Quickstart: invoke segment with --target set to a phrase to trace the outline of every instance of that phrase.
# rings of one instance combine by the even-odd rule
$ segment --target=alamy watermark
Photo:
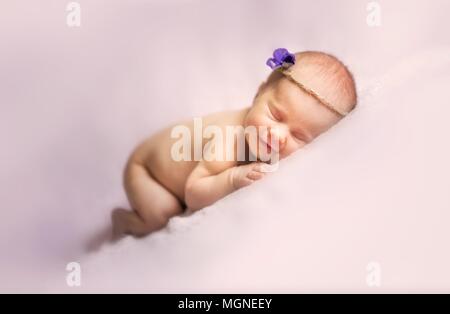
[[[81,7],[79,3],[77,2],[71,2],[67,4],[66,9],[67,12],[66,21],[67,26],[72,27],[81,27]]]
[[[264,126],[248,126],[244,128],[242,125],[230,125],[225,127],[225,133],[224,129],[216,125],[209,125],[203,128],[203,122],[202,118],[194,118],[193,125],[193,130],[185,125],[178,125],[172,128],[171,133],[171,138],[176,139],[171,148],[171,158],[175,161],[199,161],[203,160],[207,161],[260,161],[268,164],[263,171],[268,172],[277,170],[279,159],[279,141],[277,129]],[[250,147],[257,147],[257,156],[250,153],[247,160],[246,154],[246,141]],[[205,139],[207,143],[203,145]]]
[[[381,267],[380,263],[376,262],[371,262],[367,264],[366,269],[367,273],[366,278],[366,282],[367,286],[372,287],[380,287],[381,285],[381,275],[382,275],[381,271]]]
[[[366,22],[368,26],[373,27],[380,27],[381,25],[381,5],[377,2],[376,1],[372,1],[367,4],[366,9],[368,12],[368,14],[366,18]]]
[[[66,265],[66,271],[68,272],[66,275],[66,282],[67,286],[72,287],[80,287],[81,285],[81,266],[79,263],[75,262],[71,262]]]

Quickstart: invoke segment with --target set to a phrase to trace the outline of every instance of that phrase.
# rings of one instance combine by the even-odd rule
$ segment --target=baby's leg
[[[136,163],[130,162],[125,171],[124,184],[128,199],[134,211],[130,211],[122,209],[116,209],[112,215],[114,235],[116,238],[123,234],[131,234],[138,237],[144,236],[165,226],[170,218],[183,212],[183,209],[176,197],[151,177],[147,170],[143,166]]]

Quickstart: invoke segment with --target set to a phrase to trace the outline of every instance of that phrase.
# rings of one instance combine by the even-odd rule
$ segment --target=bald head
[[[329,103],[341,111],[348,112],[352,110],[356,105],[357,101],[356,86],[352,75],[345,65],[338,59],[332,55],[321,52],[311,51],[296,53],[296,63],[292,66],[289,69],[295,79],[310,89],[314,91]],[[270,84],[283,76],[278,71],[273,71],[266,83]]]

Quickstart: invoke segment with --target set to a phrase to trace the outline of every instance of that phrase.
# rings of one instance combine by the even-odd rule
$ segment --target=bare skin
[[[232,168],[238,165],[238,161],[222,162],[193,161],[194,157],[192,154],[192,161],[175,161],[171,158],[170,151],[176,140],[170,137],[172,126],[156,134],[137,147],[129,159],[124,174],[124,185],[130,204],[134,210],[116,209],[112,215],[114,236],[117,237],[123,234],[130,234],[139,237],[164,227],[170,218],[184,212],[188,208],[193,211],[211,204],[238,188],[249,184],[263,177],[252,170],[256,165],[239,166],[239,171],[233,174],[231,179]],[[204,128],[211,124],[225,129],[226,125],[242,125],[248,109],[213,114],[202,118]],[[193,197],[191,189],[194,181],[196,189],[203,189],[209,197]],[[180,124],[189,127],[193,135],[193,121],[187,121]],[[207,140],[202,142],[203,147],[207,144]],[[243,174],[248,174],[249,179]]]
[[[117,238],[125,234],[141,237],[164,227],[170,218],[181,214],[186,210],[193,212],[212,204],[238,189],[248,186],[264,177],[260,162],[212,161],[174,161],[171,156],[171,147],[177,140],[170,137],[173,125],[152,136],[137,147],[130,157],[124,173],[124,186],[132,211],[119,208],[113,211],[112,216],[114,237]],[[269,135],[279,142],[279,158],[283,159],[312,141],[339,121],[341,117],[321,104],[312,96],[300,89],[287,79],[275,75],[262,84],[251,106],[240,110],[222,112],[203,117],[203,128],[212,125],[217,126],[225,132],[226,126],[264,126],[270,130]],[[317,76],[309,75],[309,66],[295,67],[296,74],[306,84],[313,85],[320,94],[327,95],[327,85],[320,86]],[[352,108],[353,99],[346,99],[345,95],[339,98],[334,92],[330,97],[337,106],[344,111]],[[256,143],[246,142],[248,149],[253,155],[258,157],[258,146],[265,141],[261,139]],[[223,146],[224,151],[233,149],[235,154],[237,138],[229,147]],[[194,135],[192,120],[180,124],[187,126]],[[206,146],[209,140],[203,140],[202,147]]]

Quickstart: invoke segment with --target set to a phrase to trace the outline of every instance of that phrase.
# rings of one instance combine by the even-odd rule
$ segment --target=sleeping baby
[[[129,158],[124,174],[124,186],[132,211],[120,208],[112,212],[113,234],[116,239],[126,234],[141,237],[164,227],[172,216],[194,212],[214,203],[229,194],[262,179],[279,161],[305,146],[345,117],[356,106],[357,98],[354,79],[343,63],[333,56],[322,52],[307,51],[293,54],[280,47],[266,63],[274,70],[260,86],[251,105],[242,109],[216,113],[168,127],[150,137],[137,147]]]

